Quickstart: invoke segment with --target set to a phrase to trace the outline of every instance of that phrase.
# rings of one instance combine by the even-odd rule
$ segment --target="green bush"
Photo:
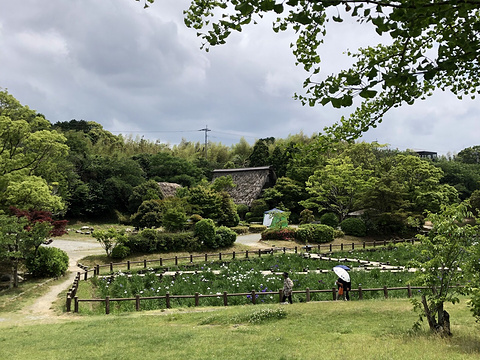
[[[130,253],[130,248],[122,244],[118,244],[112,249],[111,256],[114,259],[123,259],[127,257]]]
[[[68,268],[69,258],[66,252],[60,249],[53,247],[46,247],[42,246],[38,249],[36,257],[29,259],[27,259],[26,264],[28,271],[35,277],[57,277],[65,274]]]
[[[217,227],[216,232],[215,239],[216,245],[220,248],[228,247],[233,245],[236,240],[237,235],[234,231],[227,227],[223,226],[222,226],[218,228]]]
[[[195,225],[194,231],[195,235],[199,240],[201,244],[208,248],[217,248],[215,237],[215,225],[212,219],[203,219],[198,222]]]
[[[192,232],[166,233],[151,229],[146,229],[136,234],[130,235],[123,245],[127,246],[130,249],[132,253],[145,253],[164,252],[187,251],[194,251],[199,250],[200,245],[197,239]]]
[[[360,219],[356,218],[347,218],[341,222],[340,226],[343,232],[347,235],[349,235],[361,237],[366,236],[366,226],[364,222]]]
[[[296,239],[302,242],[307,243],[325,243],[330,242],[334,240],[334,229],[328,225],[322,224],[304,224],[299,227],[296,232]]]
[[[249,226],[249,232],[254,233],[260,233],[266,230],[268,228],[264,225],[261,225],[253,224]]]
[[[311,223],[316,220],[312,210],[306,209],[304,209],[300,214],[300,218],[299,220],[300,224],[304,224]]]
[[[240,235],[241,234],[247,234],[249,230],[249,227],[247,226],[236,226],[231,228],[231,230],[232,230],[236,233]]]
[[[183,230],[186,222],[187,218],[185,211],[177,208],[178,209],[167,209],[163,215],[163,221],[162,219],[163,226],[167,232],[174,232]]]
[[[249,209],[247,205],[243,204],[237,204],[236,206],[236,210],[241,220],[245,220],[245,217]]]
[[[323,214],[320,218],[320,223],[323,224],[327,225],[335,229],[336,228],[338,227],[339,223],[339,219],[337,215],[331,212]]]
[[[341,238],[345,236],[345,234],[342,230],[336,229],[334,229],[334,239],[337,238]]]
[[[261,237],[262,240],[290,240],[295,239],[295,237],[296,229],[289,227],[281,229],[268,229],[262,232]]]

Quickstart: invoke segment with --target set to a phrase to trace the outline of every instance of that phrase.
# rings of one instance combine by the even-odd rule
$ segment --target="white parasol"
[[[333,270],[338,277],[347,282],[350,282],[350,277],[348,273],[345,269],[336,266],[336,267],[333,268]]]

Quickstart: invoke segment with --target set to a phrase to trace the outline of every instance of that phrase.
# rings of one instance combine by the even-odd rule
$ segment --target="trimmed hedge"
[[[128,237],[124,245],[130,249],[132,253],[146,253],[163,252],[186,251],[195,251],[200,249],[200,244],[197,238],[195,237],[193,232],[165,233],[152,229],[145,229],[137,234],[133,234]]]
[[[347,235],[362,237],[366,236],[366,226],[364,222],[360,219],[358,218],[347,218],[341,222],[340,226],[343,232]]]
[[[280,229],[268,229],[262,232],[261,235],[261,239],[264,240],[290,240],[295,239],[295,237],[296,229],[287,227],[288,228]]]
[[[263,225],[253,224],[249,226],[249,232],[254,233],[260,233],[266,230],[267,228],[267,226]]]
[[[320,223],[323,224],[327,225],[335,229],[336,228],[338,227],[339,223],[339,219],[337,215],[331,212],[323,214],[320,218]]]
[[[334,240],[334,229],[328,225],[320,224],[303,224],[297,229],[295,238],[299,241],[305,243],[326,243],[330,242]]]
[[[247,226],[236,226],[231,228],[236,234],[242,235],[240,234],[247,234],[249,231],[249,227]]]

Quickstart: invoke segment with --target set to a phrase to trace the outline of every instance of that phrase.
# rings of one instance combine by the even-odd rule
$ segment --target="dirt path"
[[[86,238],[85,240],[77,240],[55,239],[49,246],[60,248],[68,254],[69,258],[69,266],[67,274],[63,277],[61,282],[49,288],[48,292],[37,298],[30,304],[18,311],[10,313],[0,314],[0,326],[18,325],[27,323],[38,322],[45,323],[56,322],[62,319],[70,319],[74,316],[71,314],[58,315],[52,309],[52,305],[57,299],[60,293],[70,287],[79,269],[77,266],[77,261],[89,255],[101,254],[105,251],[95,239]],[[265,248],[269,246],[260,242],[260,234],[249,234],[237,237],[237,242],[254,248]]]
[[[50,287],[47,293],[37,298],[30,304],[19,311],[11,313],[0,314],[0,326],[25,323],[38,322],[48,322],[57,321],[62,318],[68,316],[59,316],[51,309],[52,305],[57,299],[60,293],[71,286],[76,275],[79,270],[77,266],[77,261],[86,256],[90,255],[103,253],[104,251],[100,244],[95,239],[75,240],[59,240],[55,239],[49,246],[60,248],[66,252],[69,257],[69,266],[67,274],[63,277],[61,282],[56,285]]]

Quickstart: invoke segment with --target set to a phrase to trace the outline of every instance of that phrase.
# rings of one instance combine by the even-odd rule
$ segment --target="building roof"
[[[253,201],[260,197],[261,193],[264,188],[273,186],[276,181],[276,175],[272,166],[264,166],[262,167],[241,168],[235,169],[217,169],[213,171],[213,179],[223,176],[231,176],[233,181],[236,186],[228,191],[228,192],[236,204],[244,204],[250,207]]]

